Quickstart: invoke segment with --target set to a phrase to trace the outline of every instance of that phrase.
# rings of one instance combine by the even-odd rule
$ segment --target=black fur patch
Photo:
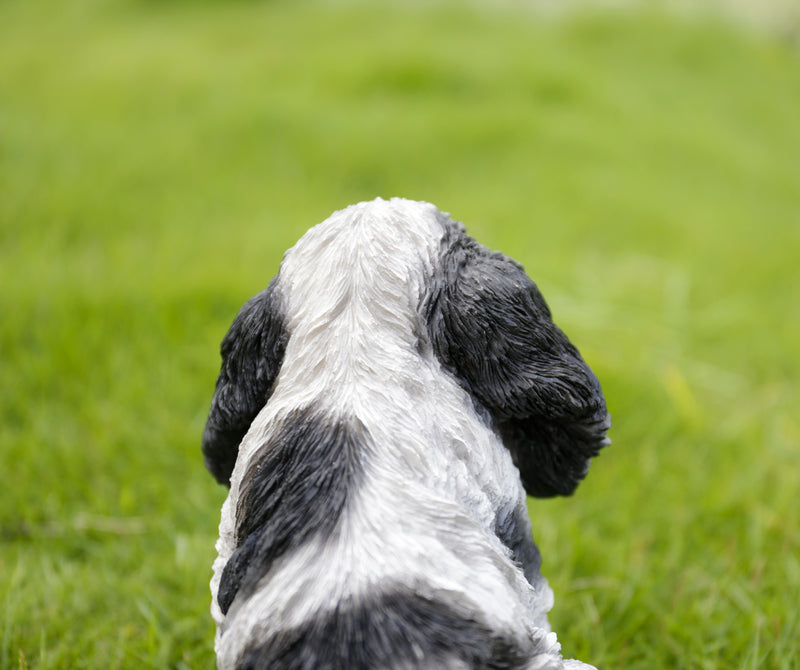
[[[452,224],[446,228],[441,267],[435,294],[429,306],[429,332],[435,353],[441,362],[492,415],[521,472],[523,482],[529,494],[542,497],[571,494],[586,473],[587,462],[603,445],[609,421],[600,384],[579,353],[553,321],[545,300],[519,264],[502,254],[490,251],[465,234],[459,226]]]
[[[222,611],[226,613],[238,593],[249,595],[277,558],[302,544],[313,536],[327,536],[334,530],[347,503],[357,486],[362,469],[357,454],[368,438],[367,430],[359,421],[320,416],[308,408],[293,412],[283,419],[273,435],[254,458],[242,480],[236,515],[236,549],[223,570],[217,598]]]
[[[551,421],[534,416],[499,422],[499,431],[503,440],[520,472],[523,484],[530,495],[542,497],[571,494],[588,472],[591,458],[597,455],[604,444],[603,439],[611,421],[604,408],[597,411],[596,416],[587,416],[581,422]]]
[[[246,649],[237,666],[238,670],[388,670],[394,668],[423,667],[429,668],[444,667],[460,661],[460,667],[476,670],[522,670],[537,650],[535,644],[528,641],[521,643],[511,637],[492,630],[484,623],[448,604],[428,598],[406,589],[399,589],[360,600],[347,600],[339,603],[332,613],[317,616],[299,627],[281,631]]]
[[[528,582],[534,585],[540,575],[541,555],[531,535],[527,509],[521,507],[504,513],[499,511],[495,520],[495,533],[505,546],[509,548],[516,563],[521,567]]]
[[[273,385],[282,364],[287,340],[276,276],[266,289],[249,300],[239,312],[221,345],[222,364],[204,433],[202,445],[206,466],[220,483],[228,485],[238,452],[239,444],[256,416],[265,405],[271,394]]]

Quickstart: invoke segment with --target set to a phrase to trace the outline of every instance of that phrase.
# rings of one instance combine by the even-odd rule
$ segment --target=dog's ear
[[[539,497],[571,494],[588,471],[590,459],[610,441],[604,436],[610,421],[599,382],[565,335],[553,322],[545,300],[519,264],[502,254],[490,251],[455,227],[447,233],[443,246],[441,276],[429,309],[429,333],[434,350],[440,361],[493,417],[495,424],[518,467],[527,493]]]
[[[282,314],[280,294],[276,275],[266,289],[249,300],[241,309],[223,340],[221,347],[222,363],[204,432],[202,445],[206,466],[219,482],[228,485],[237,457],[239,444],[256,416],[267,402],[283,360],[287,337]]]

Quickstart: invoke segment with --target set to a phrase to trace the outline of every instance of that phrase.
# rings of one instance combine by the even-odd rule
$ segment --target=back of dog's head
[[[318,255],[300,259],[307,278],[313,279],[314,300],[321,303],[326,288],[335,303],[354,298],[341,285],[356,272],[364,273],[364,264],[376,277],[402,279],[386,270],[410,258],[418,267],[404,276],[424,278],[414,289],[421,293],[419,310],[394,316],[410,319],[422,314],[426,333],[415,332],[420,348],[430,344],[441,363],[493,417],[515,459],[528,493],[537,497],[571,493],[587,472],[587,461],[609,442],[604,435],[610,424],[599,382],[564,333],[554,324],[544,298],[519,264],[500,253],[492,252],[467,235],[462,226],[424,203],[394,202],[385,204],[385,219],[375,215],[376,204],[351,219],[372,222],[372,229],[347,226],[346,216],[319,225],[287,253],[287,259],[316,251]],[[282,364],[289,332],[284,308],[288,289],[280,284],[280,273],[269,286],[243,307],[222,344],[223,363],[207,424],[203,447],[208,467],[218,480],[228,484],[241,438],[267,401]],[[439,228],[438,253],[426,269],[423,250],[402,256],[399,249],[376,256],[373,244],[369,259],[355,253],[352,246],[331,243],[331,232],[355,232],[367,241],[411,239],[409,235],[388,236],[385,232],[403,226],[405,217],[427,218],[433,231]],[[388,309],[368,287],[362,287],[375,310]],[[315,230],[318,234],[306,245],[302,244]],[[317,328],[330,328],[330,322],[322,321]]]

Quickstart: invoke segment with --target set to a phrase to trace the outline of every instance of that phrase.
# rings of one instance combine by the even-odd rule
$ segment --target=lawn
[[[307,228],[348,203],[392,194],[431,201],[463,221],[478,239],[519,259],[547,297],[556,320],[580,348],[602,381],[614,420],[609,447],[573,498],[529,501],[535,534],[557,600],[551,619],[566,653],[606,668],[800,668],[800,417],[800,50],[789,40],[712,20],[687,20],[648,10],[541,18],[532,12],[489,4],[146,0],[4,0],[0,7],[0,390],[0,668],[214,668],[208,584],[223,490],[205,471],[198,445],[219,362],[217,346],[239,306],[275,273],[282,254]]]

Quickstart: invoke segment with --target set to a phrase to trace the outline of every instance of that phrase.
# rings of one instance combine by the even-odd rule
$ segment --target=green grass
[[[567,653],[608,668],[800,668],[800,504],[800,433],[798,379],[800,371],[800,54],[790,46],[710,22],[686,23],[654,13],[588,14],[545,21],[522,11],[400,4],[7,0],[0,5],[0,520],[0,668],[213,668],[208,582],[223,491],[204,470],[198,444],[218,365],[217,345],[241,302],[267,284],[283,253],[306,228],[351,202],[391,194],[429,200],[463,220],[478,239],[519,259],[541,287],[556,317],[602,379],[614,420],[613,441],[573,499],[531,502],[535,533],[557,601],[551,619]]]

